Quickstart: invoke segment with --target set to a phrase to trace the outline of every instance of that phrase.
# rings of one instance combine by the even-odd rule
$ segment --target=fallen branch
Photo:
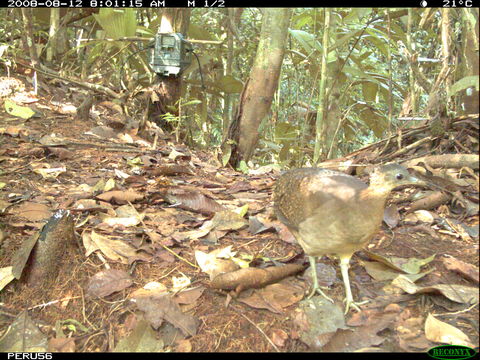
[[[344,160],[355,158],[359,155],[369,150],[374,149],[380,148],[383,144],[390,141],[395,140],[399,137],[405,138],[420,134],[424,134],[429,131],[429,125],[423,125],[416,128],[406,130],[400,133],[394,134],[389,137],[390,138],[383,139],[375,143],[369,145],[353,152],[342,158],[337,160]],[[460,123],[469,122],[479,117],[479,114],[469,114],[467,115],[463,115],[452,120],[450,124],[453,128]]]
[[[79,86],[84,88],[102,93],[107,95],[116,99],[121,99],[125,96],[123,94],[119,94],[108,88],[98,84],[93,84],[84,82],[70,78],[66,78],[55,74],[53,70],[47,68],[45,69],[50,71],[41,70],[35,67],[29,65],[22,62],[18,62],[23,66],[31,69],[48,77],[55,78],[67,82],[73,83]]]
[[[434,138],[430,136],[428,136],[406,146],[400,149],[395,152],[390,154],[385,157],[385,160],[389,160],[397,157],[425,143],[427,143],[433,140]]]
[[[304,266],[296,264],[288,264],[283,266],[274,266],[263,269],[255,268],[246,268],[227,273],[220,274],[213,278],[210,284],[212,288],[218,289],[231,290],[235,289],[237,294],[241,291],[251,288],[260,288],[272,283],[278,282],[282,279],[304,270]]]
[[[402,163],[403,166],[409,167],[417,165],[422,162],[431,167],[436,168],[454,168],[459,169],[464,167],[468,167],[475,170],[479,170],[479,158],[478,154],[445,154],[441,155],[433,155],[416,158]]]
[[[451,195],[439,191],[437,191],[423,198],[412,203],[407,213],[410,213],[419,210],[428,210],[436,208],[441,205],[448,203],[451,199]]]

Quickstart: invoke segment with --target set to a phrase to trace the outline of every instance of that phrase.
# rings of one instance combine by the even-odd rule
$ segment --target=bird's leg
[[[311,256],[309,256],[310,265],[312,270],[312,279],[313,283],[312,290],[308,296],[307,298],[310,298],[317,292],[328,300],[334,303],[334,301],[324,293],[318,285],[318,282],[316,268],[316,264],[315,257]]]
[[[340,257],[340,265],[346,293],[346,297],[344,301],[346,302],[345,314],[347,314],[349,310],[350,306],[359,312],[361,311],[361,310],[359,306],[364,304],[368,302],[369,301],[365,301],[360,303],[355,303],[353,300],[348,273],[350,256],[346,257]]]

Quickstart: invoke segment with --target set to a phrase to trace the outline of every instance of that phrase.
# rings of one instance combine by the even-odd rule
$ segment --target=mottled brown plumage
[[[348,276],[348,264],[353,253],[363,247],[374,235],[380,226],[382,221],[385,204],[389,193],[395,188],[402,185],[419,184],[419,180],[408,173],[404,167],[396,164],[388,164],[378,168],[371,174],[369,186],[354,177],[335,171],[317,168],[304,168],[288,171],[277,180],[274,195],[275,211],[279,220],[283,222],[294,235],[310,259],[314,280],[311,296],[317,291],[326,297],[318,287],[316,274],[314,257],[326,254],[334,254],[340,258],[342,274],[346,289],[346,312],[352,304],[358,311],[358,307],[353,301]]]

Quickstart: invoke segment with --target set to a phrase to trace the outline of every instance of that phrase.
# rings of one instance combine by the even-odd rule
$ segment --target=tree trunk
[[[34,68],[38,62],[38,55],[34,39],[34,35],[33,24],[34,23],[32,13],[33,9],[29,9],[21,8],[22,18],[25,30],[23,39],[24,41],[24,46],[27,52],[30,56],[31,64]]]
[[[148,118],[158,122],[160,116],[169,112],[175,116],[178,116],[178,111],[172,111],[180,97],[181,82],[182,78],[180,76],[176,77],[161,77],[154,88],[159,100],[149,105]],[[168,33],[171,32],[179,32],[185,35],[188,29],[190,18],[190,9],[176,8],[168,8],[163,10],[162,15],[160,28],[162,32]]]
[[[258,128],[270,108],[275,91],[278,85],[279,76],[285,50],[285,43],[287,38],[291,9],[265,8],[264,12],[260,38],[253,67],[243,89],[235,116],[230,126],[229,137],[235,141],[230,162],[235,168],[242,160],[247,161],[251,158],[258,140]]]
[[[188,29],[190,18],[190,9],[166,8],[163,13],[161,23],[163,27],[165,23],[169,24],[163,29],[166,32],[179,32],[185,35]],[[162,101],[163,109],[162,113],[168,112],[166,110],[166,106],[174,106],[180,97],[181,76],[174,78],[161,78],[160,85],[160,93]]]
[[[23,41],[26,51],[30,56],[30,62],[31,66],[35,68],[39,62],[39,59],[34,38],[34,34],[33,23],[34,25],[33,16],[33,9],[21,8],[22,18],[25,30],[25,34],[23,37]],[[37,74],[35,70],[32,77],[32,81],[34,85],[34,93],[37,94],[38,88],[38,83]]]
[[[49,42],[46,54],[46,58],[47,62],[51,62],[56,57],[57,53],[57,43],[56,39],[60,24],[60,8],[51,8],[50,11],[50,19],[49,38]]]
[[[474,23],[473,19],[478,19],[478,9],[472,8],[468,9],[464,8],[463,21],[462,25],[464,30],[461,32],[462,42],[461,40],[462,49],[459,55],[459,63],[460,73],[457,77],[458,80],[466,76],[479,75],[479,58],[478,54],[479,44],[479,25],[478,20]],[[464,90],[460,93],[459,100],[460,107],[456,110],[460,113],[468,114],[479,113],[479,91],[474,88],[476,87],[471,87],[468,91]]]

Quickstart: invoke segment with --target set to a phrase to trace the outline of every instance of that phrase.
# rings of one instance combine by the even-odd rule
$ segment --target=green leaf
[[[343,17],[343,22],[347,24],[348,23],[354,23],[358,21],[359,19],[359,15],[358,10],[357,8],[353,8],[349,11],[348,11],[345,17]]]
[[[348,73],[355,77],[363,79],[367,79],[372,82],[377,83],[378,83],[378,80],[377,80],[373,77],[360,69],[355,68],[348,65],[346,65],[343,67],[343,71],[346,73]]]
[[[228,76],[224,76],[217,80],[215,84],[220,90],[228,94],[240,93],[241,92],[243,88],[243,84],[241,81],[230,75],[226,75]]]
[[[187,33],[189,38],[193,39],[202,40],[217,40],[207,29],[207,27],[198,25],[191,23],[190,22],[189,27]]]
[[[246,204],[241,207],[234,209],[233,212],[237,213],[239,216],[243,218],[247,213],[249,208],[248,204]]]
[[[352,8],[348,13],[343,19],[344,24],[345,23],[359,23],[359,19],[360,20],[367,15],[372,12],[372,8]]]
[[[32,14],[34,18],[36,23],[42,24],[44,26],[46,25],[50,25],[51,12],[51,8],[39,8],[35,10],[37,11],[32,12]]]
[[[237,170],[238,170],[246,174],[248,174],[249,170],[247,163],[243,160],[241,160],[239,166]]]
[[[344,124],[343,129],[345,138],[347,141],[351,141],[355,139],[356,137],[356,133],[350,121],[346,121]]]
[[[358,60],[361,61],[362,61],[369,57],[372,53],[371,51],[365,51],[364,53],[358,56]]]
[[[467,76],[459,80],[454,84],[451,87],[449,94],[449,96],[452,96],[458,92],[467,89],[474,86],[477,91],[479,90],[479,75],[473,75],[471,76]]]
[[[131,8],[120,9],[106,8],[101,8],[98,14],[93,14],[93,15],[100,26],[105,30],[107,37],[115,39],[122,37],[130,37],[135,36],[137,23],[136,20],[136,10]]]
[[[75,332],[77,331],[77,328],[84,333],[88,332],[89,330],[88,328],[78,321],[74,319],[67,319],[60,322],[65,326],[68,327],[66,328]]]
[[[229,161],[231,156],[232,150],[232,148],[230,144],[226,143],[223,148],[222,159],[222,165],[225,167]]]
[[[378,91],[378,84],[371,82],[363,82],[362,85],[362,93],[366,102],[373,102],[376,100],[376,96]]]
[[[14,102],[9,99],[6,99],[4,105],[6,112],[11,115],[25,119],[25,120],[31,118],[35,113],[35,111],[34,111],[28,107],[20,106],[18,105]]]
[[[211,55],[203,55],[198,57],[198,61],[195,59],[193,59],[191,64],[187,67],[183,73],[183,77],[185,77],[191,72],[195,70],[198,70],[199,68],[198,62],[200,62],[200,67],[202,67],[209,63],[209,62],[215,60],[213,59],[217,58]]]
[[[305,25],[314,23],[311,15],[309,12],[303,12],[296,17],[297,18],[292,19],[295,24],[295,28],[300,28],[304,26]]]
[[[369,107],[365,106],[363,111],[359,115],[360,118],[374,133],[379,139],[383,134],[386,129],[386,121],[384,117],[379,115]]]
[[[424,259],[414,258],[403,258],[391,256],[383,256],[373,253],[369,251],[366,251],[369,257],[386,265],[396,270],[404,272],[408,274],[419,274],[421,270],[421,267],[429,263],[434,260],[436,254],[434,254],[429,257]]]
[[[0,339],[0,348],[2,352],[45,352],[48,348],[48,341],[47,336],[42,333],[35,322],[29,317],[27,311],[24,311],[15,318],[11,320],[13,322],[9,326],[5,326],[6,328]]]
[[[260,139],[261,146],[266,148],[270,151],[280,151],[281,149],[281,145],[280,145],[276,142],[269,141],[264,139]]]
[[[201,104],[202,102],[203,101],[196,99],[192,99],[194,100],[191,100],[187,102],[182,104],[181,106],[183,107],[188,106]]]
[[[291,142],[287,142],[282,142],[283,146],[281,150],[280,151],[278,156],[281,161],[284,161],[288,159],[291,146]]]
[[[136,30],[137,35],[144,35],[145,38],[150,38],[154,37],[155,33],[153,30],[153,29],[142,26],[138,26],[137,25]]]
[[[363,32],[360,30],[356,30],[349,32],[341,37],[342,38],[337,39],[332,46],[329,47],[329,52],[344,45],[345,43],[353,37],[361,34]]]
[[[400,275],[399,271],[390,267],[383,263],[379,262],[369,262],[365,261],[367,262],[363,262],[365,269],[369,275],[377,281],[381,281],[392,280],[396,278]],[[418,281],[421,278],[435,270],[433,268],[424,272],[420,272],[417,274],[406,274],[402,275],[414,282]]]
[[[407,43],[407,40],[406,35],[402,28],[397,23],[393,22],[391,24],[391,29],[395,36],[396,37],[401,40],[403,41],[401,42]]]
[[[280,142],[296,140],[299,132],[299,128],[298,127],[286,122],[280,122],[282,123],[277,123],[275,127],[275,139]]]
[[[388,50],[387,46],[384,41],[380,39],[376,36],[375,35],[372,35],[364,37],[364,39],[370,42],[386,57],[388,57]]]
[[[314,51],[319,49],[320,51],[321,47],[316,40],[314,35],[302,30],[295,30],[289,29],[289,32],[292,37],[299,42],[303,49],[309,54]]]

